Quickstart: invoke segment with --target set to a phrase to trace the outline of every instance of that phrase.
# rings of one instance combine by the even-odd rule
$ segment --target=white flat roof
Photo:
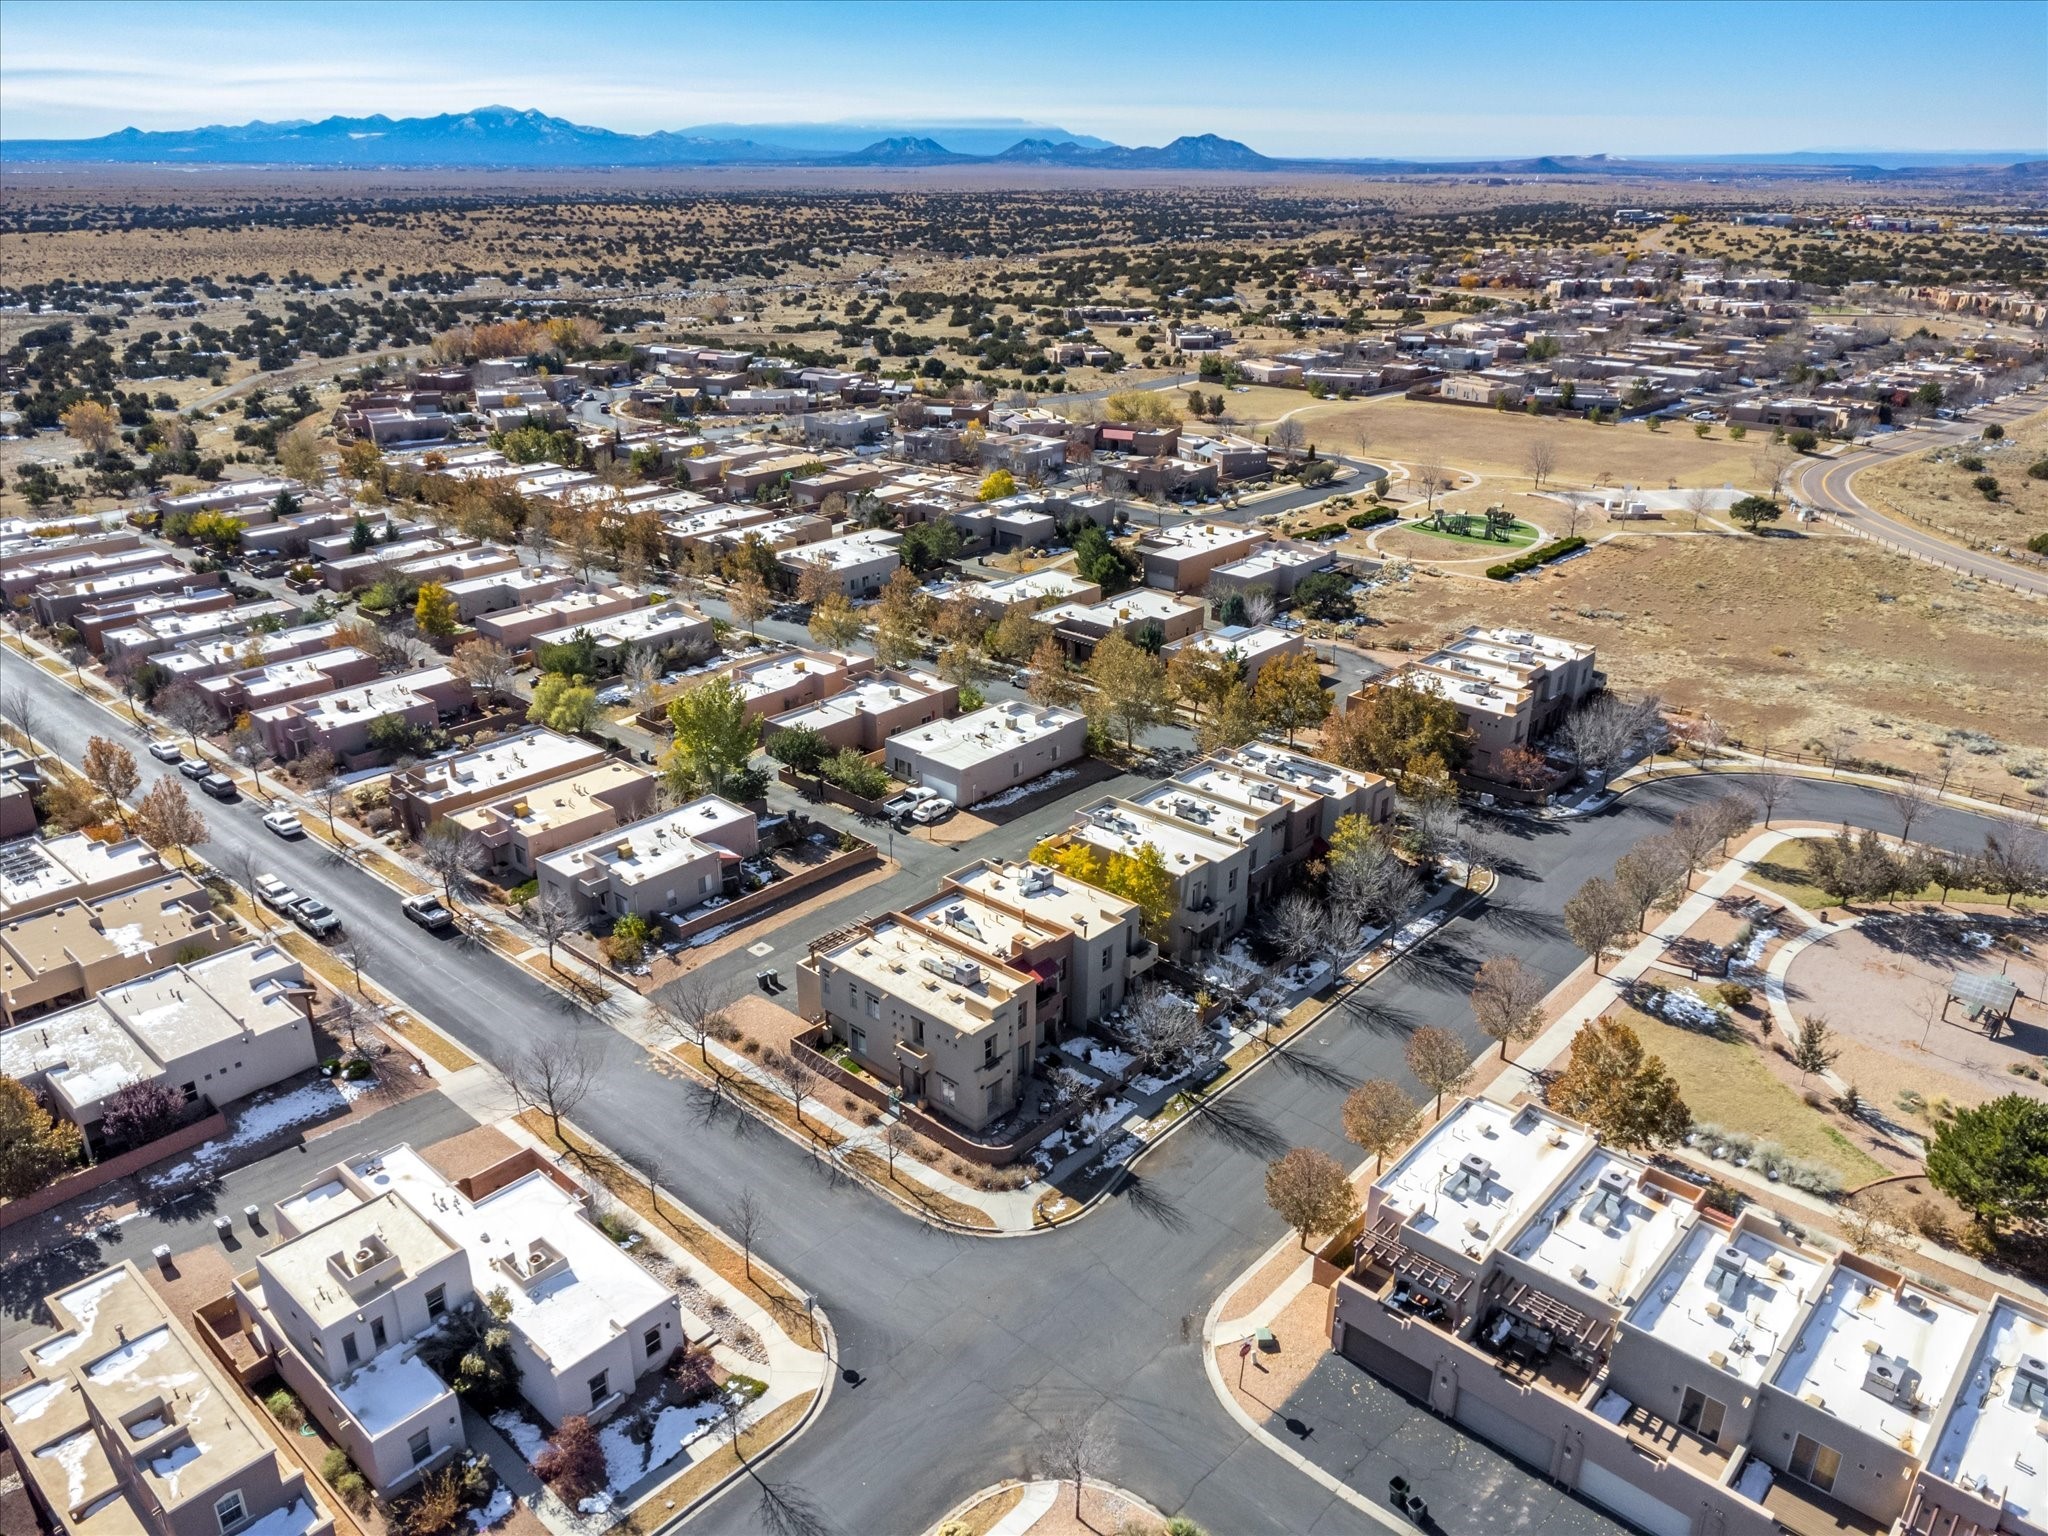
[[[1655,1186],[1642,1186],[1643,1164],[1605,1148],[1597,1148],[1513,1242],[1513,1254],[1568,1287],[1616,1307],[1626,1308],[1641,1294],[1645,1280],[1670,1245],[1693,1203]]]
[[[1224,658],[1241,661],[1256,661],[1275,654],[1301,649],[1302,643],[1299,637],[1287,631],[1272,627],[1227,626],[1220,629],[1189,636],[1169,644],[1168,649],[1194,648]]]
[[[1217,569],[1216,575],[1239,579],[1250,580],[1288,568],[1313,568],[1334,564],[1334,555],[1326,550],[1282,543],[1272,543]]]
[[[1072,831],[1077,838],[1108,850],[1134,856],[1147,843],[1157,848],[1176,877],[1198,863],[1218,865],[1240,850],[1240,845],[1220,836],[1205,835],[1193,827],[1155,811],[1139,809],[1112,801],[1104,801],[1083,809],[1075,818]]]
[[[453,674],[447,667],[433,667],[334,691],[258,712],[260,717],[268,717],[278,710],[291,710],[322,721],[344,718],[372,718],[401,709],[423,697],[421,689],[452,680]]]
[[[79,1107],[97,1102],[135,1081],[156,1077],[160,1067],[136,1042],[105,1002],[97,998],[0,1033],[0,1072],[18,1081],[39,1073],[61,1086],[63,1096]]]
[[[972,599],[997,603],[1007,606],[1023,601],[1068,598],[1094,585],[1069,572],[1049,569],[978,585],[964,585],[960,592]]]
[[[1222,758],[1243,768],[1325,796],[1335,796],[1361,791],[1385,782],[1380,775],[1335,764],[1260,742],[1248,743]]]
[[[1802,1303],[1826,1267],[1820,1260],[1746,1230],[1736,1234],[1704,1219],[1695,1225],[1624,1320],[1628,1325],[1701,1362],[1712,1364],[1750,1387],[1759,1385],[1768,1364],[1796,1320]]]
[[[1068,603],[1046,610],[1039,616],[1043,621],[1056,626],[1063,621],[1073,621],[1113,629],[1150,620],[1163,622],[1200,607],[1199,601],[1153,588],[1135,588],[1117,596],[1092,603]]]
[[[100,998],[151,1053],[166,1063],[246,1032],[258,1034],[304,1020],[304,1011],[294,995],[306,985],[300,963],[273,944],[251,942],[183,966],[173,966],[103,991]]]
[[[1451,1111],[1375,1182],[1375,1188],[1407,1217],[1408,1230],[1474,1257],[1481,1257],[1518,1229],[1550,1183],[1583,1157],[1594,1142],[1587,1130],[1528,1105],[1517,1109],[1469,1097]]]
[[[2048,1420],[2048,1320],[2004,1297],[1994,1305],[1983,1338],[1966,1369],[1949,1418],[1927,1462],[1930,1472],[2001,1507],[2006,1513],[2039,1525],[2048,1509],[2048,1440],[2041,1428]]]
[[[0,914],[17,907],[50,900],[73,888],[102,883],[123,875],[137,882],[162,866],[155,853],[139,837],[104,845],[78,832],[45,841],[30,835],[0,845]]]
[[[1162,817],[1170,817],[1214,838],[1241,845],[1247,843],[1257,835],[1262,814],[1279,808],[1276,804],[1257,811],[1233,800],[1214,798],[1183,782],[1170,780],[1147,787],[1130,797],[1130,802]]]
[[[776,717],[776,724],[783,726],[807,725],[817,727],[864,713],[879,715],[904,702],[937,697],[948,685],[928,673],[903,673],[901,682],[874,676],[861,677],[840,693],[788,711]]]
[[[593,864],[609,865],[613,878],[631,884],[654,879],[706,857],[736,857],[730,850],[709,839],[709,833],[755,820],[755,812],[713,796],[706,796],[673,811],[624,826],[586,842],[547,856],[540,863],[572,875]]]
[[[466,1254],[478,1295],[502,1288],[512,1303],[509,1320],[549,1359],[557,1375],[611,1342],[617,1333],[675,1296],[583,1216],[580,1202],[541,1171],[532,1172],[478,1201],[467,1200],[409,1146],[352,1162],[352,1173],[374,1192],[394,1191]],[[521,1267],[535,1239],[543,1240],[567,1261],[565,1271],[525,1286],[501,1267],[508,1258]]]
[[[1946,1402],[1976,1316],[1910,1284],[1896,1293],[1887,1285],[1838,1264],[1828,1276],[1818,1301],[1779,1365],[1772,1384],[1791,1395],[1813,1402],[1838,1421],[1897,1446],[1908,1433],[1924,1453],[1931,1420],[1905,1406],[1914,1398],[1936,1411]],[[1889,1395],[1889,1383],[1898,1385],[1900,1402]]]
[[[852,658],[840,653],[806,652],[780,655],[734,668],[728,675],[746,698],[752,699],[789,688],[807,675],[830,678],[846,671]]]
[[[1011,699],[953,720],[936,721],[892,736],[889,741],[930,760],[956,767],[971,767],[1011,749],[1050,737],[1084,719],[1078,712],[1053,706],[1042,707]]]
[[[1041,920],[1088,938],[1141,913],[1136,903],[1069,878],[1045,865],[991,862],[957,872],[949,878],[966,891],[1023,909]]]
[[[870,529],[856,533],[797,546],[780,552],[779,559],[824,566],[837,570],[863,565],[885,557],[898,558],[897,547],[902,543],[902,535],[891,530]]]
[[[632,608],[544,632],[535,637],[534,644],[560,644],[572,641],[580,630],[596,640],[622,646],[646,644],[698,627],[709,629],[709,621],[683,603],[671,601],[660,605]]]
[[[415,795],[429,803],[446,795],[487,793],[494,788],[542,774],[552,777],[566,774],[591,760],[598,750],[587,743],[537,727],[462,754],[418,767]]]

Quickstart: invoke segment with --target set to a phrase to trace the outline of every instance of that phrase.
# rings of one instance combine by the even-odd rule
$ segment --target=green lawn
[[[1635,1029],[1648,1051],[1662,1059],[1696,1120],[1768,1140],[1799,1161],[1833,1168],[1851,1189],[1891,1172],[1857,1147],[1819,1111],[1809,1108],[1794,1089],[1773,1075],[1753,1043],[1733,1030],[1721,1037],[1672,1025],[1625,1006],[1617,1006],[1612,1014]]]
[[[1469,545],[1485,550],[1511,552],[1530,547],[1540,536],[1540,530],[1533,525],[1517,520],[1508,529],[1506,542],[1483,537],[1484,518],[1474,518],[1473,525],[1481,533],[1462,535],[1437,529],[1425,518],[1402,525],[1408,529],[1450,542]]]
[[[1783,843],[1751,868],[1746,878],[1752,883],[1781,895],[1811,912],[1838,907],[1841,903],[1809,882],[1811,840],[1802,839]],[[1989,905],[2003,904],[2004,898],[1996,894],[1958,887],[1949,893],[1951,902]],[[1901,894],[1900,900],[1939,902],[1943,893],[1939,886],[1930,884],[1917,892]]]

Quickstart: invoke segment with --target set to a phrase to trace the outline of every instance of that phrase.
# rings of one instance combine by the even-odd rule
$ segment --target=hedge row
[[[1511,561],[1490,566],[1486,573],[1490,579],[1502,580],[1534,570],[1541,565],[1585,547],[1587,541],[1582,537],[1575,536],[1553,541],[1525,553]]]
[[[1352,514],[1345,519],[1346,526],[1355,530],[1361,530],[1396,520],[1398,514],[1393,507],[1381,507],[1372,510]]]
[[[1301,537],[1310,542],[1341,537],[1345,532],[1345,526],[1335,522],[1313,528],[1305,532]]]

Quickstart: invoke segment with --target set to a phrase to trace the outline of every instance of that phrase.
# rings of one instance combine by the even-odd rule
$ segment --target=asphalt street
[[[1347,1157],[1338,1111],[1348,1089],[1371,1076],[1405,1080],[1403,1037],[1423,1022],[1457,1029],[1477,1052],[1484,1044],[1465,1000],[1471,971],[1490,953],[1514,953],[1554,980],[1579,964],[1557,915],[1570,892],[1690,802],[1741,786],[1735,777],[1677,779],[1636,789],[1604,815],[1569,823],[1501,821],[1483,830],[1503,874],[1496,891],[1140,1161],[1123,1191],[1082,1222],[1007,1242],[940,1233],[849,1186],[791,1142],[746,1120],[703,1118],[687,1089],[610,1031],[486,952],[424,934],[399,919],[393,893],[339,857],[273,840],[248,808],[208,809],[219,848],[256,847],[265,863],[320,894],[380,948],[369,969],[476,1054],[501,1065],[529,1041],[572,1032],[609,1046],[600,1085],[581,1113],[589,1128],[711,1214],[752,1190],[768,1212],[757,1250],[818,1297],[835,1324],[845,1378],[809,1432],[774,1457],[765,1474],[808,1491],[843,1535],[919,1531],[972,1489],[1029,1469],[1045,1426],[1070,1415],[1099,1414],[1117,1442],[1111,1477],[1158,1506],[1225,1533],[1365,1530],[1363,1519],[1246,1435],[1214,1400],[1199,1357],[1200,1320],[1220,1289],[1281,1233],[1262,1196],[1265,1163],[1288,1145],[1313,1145]],[[108,717],[10,653],[0,663],[44,704],[43,738],[74,759]],[[1857,785],[1796,780],[1778,813],[1894,829],[1880,794]],[[1916,835],[1956,848],[1979,847],[1989,822],[1943,807],[1918,822]],[[735,1491],[694,1518],[692,1531],[761,1530],[757,1504]],[[1436,1499],[1443,1530],[1474,1529],[1497,1488]],[[1418,1420],[1418,1435],[1456,1433]]]
[[[1890,516],[1869,505],[1854,490],[1854,480],[1866,470],[1948,444],[1978,438],[1987,423],[2009,424],[2031,413],[2037,405],[2031,400],[1999,402],[1974,409],[1967,418],[1951,422],[1931,420],[1902,431],[1875,437],[1870,444],[1835,457],[1807,461],[1797,472],[1791,486],[1799,500],[1839,515],[1848,526],[1861,529],[1911,555],[2040,596],[2048,596],[2048,573],[1951,542],[1908,520]]]

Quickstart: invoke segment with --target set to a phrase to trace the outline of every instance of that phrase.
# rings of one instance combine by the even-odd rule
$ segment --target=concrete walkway
[[[1049,1480],[1026,1485],[1019,1503],[987,1531],[986,1536],[1022,1536],[1053,1508],[1061,1486]]]

